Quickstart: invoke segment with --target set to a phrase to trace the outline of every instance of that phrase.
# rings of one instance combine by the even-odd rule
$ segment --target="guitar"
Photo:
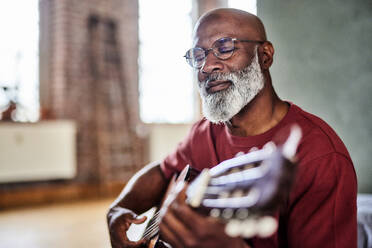
[[[222,162],[210,169],[204,169],[188,187],[186,191],[186,202],[197,211],[219,219],[226,223],[225,228],[226,234],[235,237],[251,238],[257,236],[264,238],[272,235],[277,229],[278,225],[277,220],[271,215],[286,199],[293,183],[296,169],[295,162],[296,151],[301,138],[301,129],[295,125],[291,127],[289,136],[283,145],[277,146],[272,142],[267,143],[263,148]],[[159,225],[168,208],[171,203],[186,185],[185,179],[190,168],[187,166],[178,176],[172,179],[161,208],[150,221],[142,237],[148,241],[148,248],[161,247],[171,247],[159,239]]]

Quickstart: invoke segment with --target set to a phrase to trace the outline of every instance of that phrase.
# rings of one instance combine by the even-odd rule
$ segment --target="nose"
[[[221,60],[216,57],[213,53],[213,51],[209,51],[211,52],[208,52],[203,65],[200,69],[200,72],[203,74],[209,74],[213,72],[220,71],[223,69],[223,64]]]

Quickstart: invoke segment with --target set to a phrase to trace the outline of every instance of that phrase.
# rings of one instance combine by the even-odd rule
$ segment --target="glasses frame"
[[[217,58],[221,60],[225,60],[229,59],[233,55],[235,50],[236,50],[235,43],[235,42],[239,41],[240,42],[258,43],[262,44],[266,41],[258,40],[253,40],[241,39],[229,37],[223,37],[214,41],[211,47],[207,49],[205,49],[201,47],[195,47],[188,50],[184,56],[188,64],[192,67],[196,69],[199,69],[203,67],[205,63],[207,57],[210,52],[213,51],[213,55]],[[216,48],[215,45],[218,41],[222,40],[225,39],[231,39],[234,45],[233,49],[230,55],[226,58],[220,58],[219,56],[214,49]],[[194,64],[192,62],[191,57],[187,56],[187,55],[192,49],[196,49],[194,48],[198,48],[203,50],[205,54],[203,60],[202,64],[199,66],[194,66]]]

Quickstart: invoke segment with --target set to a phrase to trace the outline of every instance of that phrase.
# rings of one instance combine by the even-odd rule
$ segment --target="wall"
[[[39,0],[40,20],[40,98],[43,120],[73,120],[77,129],[76,146],[77,162],[76,175],[73,179],[43,180],[8,183],[0,184],[0,207],[7,207],[100,196],[117,193],[128,179],[148,161],[146,149],[147,139],[138,132],[140,124],[138,106],[138,2],[130,0]],[[30,141],[37,137],[33,136]]]
[[[41,53],[40,60],[41,75],[40,79],[41,107],[49,115],[45,118],[60,119],[70,119],[76,121],[78,130],[77,137],[77,149],[78,169],[75,181],[86,182],[124,181],[143,165],[146,159],[144,152],[145,141],[136,131],[139,124],[138,103],[138,5],[137,1],[123,0],[86,0],[74,1],[40,0],[40,49]]]
[[[312,1],[298,0],[283,0],[279,1],[259,0],[258,5],[258,16],[263,20],[269,40],[273,43],[276,50],[274,64],[271,71],[274,86],[282,98],[291,100],[305,109],[321,117],[331,125],[343,140],[349,150],[355,166],[358,178],[359,192],[372,192],[372,169],[370,160],[372,149],[372,100],[370,96],[372,92],[372,2],[368,0],[351,1],[347,0],[316,0]]]
[[[191,127],[191,124],[176,124],[178,125],[170,124],[152,124],[148,125],[149,135],[149,153],[150,161],[160,161],[166,157],[167,155],[175,150],[178,143],[182,141],[189,131]]]
[[[145,133],[148,134],[149,140],[149,161],[161,161],[167,155],[175,150],[178,143],[182,141],[183,139],[188,133],[191,127],[192,123],[187,124],[150,124],[145,126]],[[196,20],[204,13],[212,9],[220,7],[227,7],[227,0],[192,0],[193,8],[192,17],[195,24]],[[199,120],[202,116],[201,115],[201,104],[199,100],[199,96],[196,91],[197,97],[197,101],[196,105],[198,106],[195,115],[195,120]]]

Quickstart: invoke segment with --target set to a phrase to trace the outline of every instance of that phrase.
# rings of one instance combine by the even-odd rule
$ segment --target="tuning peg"
[[[196,180],[195,184],[193,184],[194,186],[194,188],[190,187],[188,189],[188,196],[192,196],[189,199],[189,204],[193,207],[199,207],[203,198],[203,196],[207,188],[210,177],[209,171],[208,169],[204,169]]]
[[[241,235],[242,230],[242,226],[241,221],[235,219],[231,219],[233,220],[228,221],[225,227],[225,233],[231,237],[237,237]]]
[[[260,150],[256,147],[253,147],[248,151],[251,152],[257,151]]]
[[[241,226],[242,230],[241,236],[245,238],[251,238],[257,234],[257,221],[255,219],[249,218],[243,221]]]
[[[233,191],[231,195],[233,197],[240,197],[244,196],[244,191],[240,189],[237,189]]]
[[[293,125],[291,128],[289,137],[287,139],[283,146],[283,154],[287,159],[291,161],[294,160],[294,159],[298,145],[299,145],[302,135],[302,133],[301,128],[297,125]]]
[[[237,173],[241,172],[241,169],[238,168],[234,168],[228,172],[230,173],[228,174]]]
[[[275,218],[271,216],[265,216],[260,218],[259,218],[257,222],[257,233],[259,237],[265,238],[270,236],[277,230],[278,224]]]
[[[244,155],[244,152],[240,151],[241,152],[236,153],[235,157],[241,156]]]
[[[269,151],[272,152],[276,149],[276,146],[274,142],[270,141],[264,145],[263,148],[264,149]]]
[[[211,217],[218,218],[219,218],[221,214],[221,210],[216,208],[212,208],[214,209],[211,209],[210,213],[209,213]]]
[[[225,230],[226,234],[233,237],[241,236],[245,238],[251,238],[257,235],[262,238],[270,237],[277,229],[277,223],[276,219],[270,216],[265,216],[258,219],[254,218],[249,218],[243,221],[240,221],[236,219],[229,220],[226,225]]]
[[[243,220],[247,218],[248,218],[249,214],[248,210],[244,208],[241,208],[237,210],[235,214],[235,216],[239,219]]]
[[[231,194],[227,191],[223,191],[219,193],[218,196],[219,199],[224,199],[229,197],[230,195]]]
[[[223,210],[222,213],[222,217],[225,219],[231,219],[233,217],[234,213],[235,212],[231,209],[227,208]]]
[[[243,169],[244,170],[248,170],[255,167],[255,164],[251,163],[246,165],[245,165]]]

